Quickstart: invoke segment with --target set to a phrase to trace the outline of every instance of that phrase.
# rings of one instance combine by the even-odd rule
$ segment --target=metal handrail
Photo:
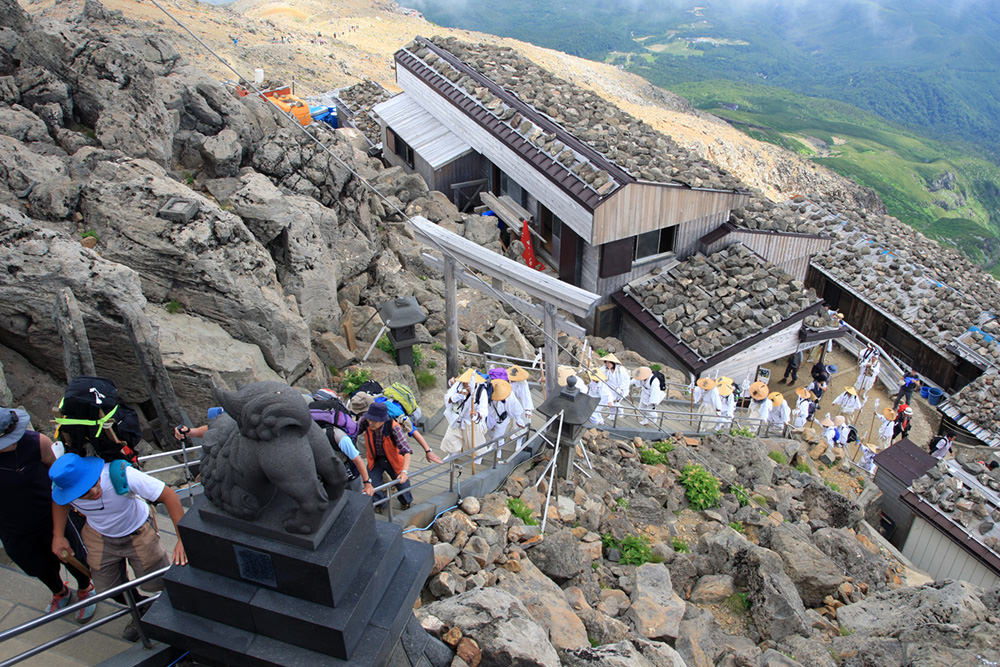
[[[733,417],[705,414],[698,412],[652,409],[647,410],[632,406],[607,407],[603,406],[598,410],[613,410],[610,428],[615,429],[620,428],[617,421],[621,417],[646,417],[655,416],[655,429],[663,430],[663,424],[664,420],[682,422],[686,421],[692,426],[697,425],[693,432],[699,433],[719,430],[730,425],[741,427],[750,427],[759,435],[763,432],[771,431],[766,420],[749,416],[749,407],[737,407]],[[782,434],[787,434],[791,428],[786,423],[781,430]],[[717,425],[717,429],[710,428],[706,431],[705,426]]]
[[[450,475],[449,491],[454,491],[454,474],[457,469],[463,469],[465,464],[473,459],[492,453],[492,463],[487,466],[495,469],[499,464],[500,451],[506,442],[515,442],[521,438],[526,438],[528,442],[539,436],[563,413],[559,412],[551,417],[536,430],[530,425],[514,430],[471,449],[449,455],[439,464],[432,464],[417,471],[407,481],[412,483],[405,489],[388,492],[401,483],[396,478],[374,488],[373,492],[387,492],[385,497],[373,503],[376,507],[384,504],[387,508],[387,518],[392,521],[392,500],[404,493],[410,492],[442,476],[446,473]],[[412,478],[432,473],[433,475],[416,483],[411,482]]]
[[[138,608],[150,605],[159,597],[159,593],[146,598],[136,604],[132,591],[148,581],[163,576],[171,567],[167,566],[96,594],[86,599],[70,604],[59,610],[37,617],[10,629],[0,632],[0,643],[43,626],[64,616],[119,594],[124,593],[128,602],[128,608],[118,610],[107,616],[93,621],[82,627],[66,633],[5,660],[0,663],[0,667],[8,667],[52,648],[64,642],[97,628],[126,614],[132,614],[134,619],[138,621]],[[152,646],[137,622],[141,638],[147,647]]]

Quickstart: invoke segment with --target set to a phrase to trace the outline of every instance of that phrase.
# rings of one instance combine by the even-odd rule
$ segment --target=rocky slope
[[[443,331],[443,286],[420,261],[420,248],[398,223],[404,211],[424,214],[497,249],[496,230],[486,221],[463,217],[445,200],[428,192],[423,181],[366,155],[367,141],[355,130],[313,129],[322,146],[281,124],[271,106],[251,96],[239,98],[226,85],[190,64],[173,48],[174,34],[127,18],[95,2],[60,4],[57,16],[30,17],[9,0],[0,4],[0,239],[7,269],[0,277],[0,358],[15,399],[42,416],[58,401],[63,349],[52,314],[56,293],[68,286],[79,301],[99,373],[114,378],[128,401],[141,405],[150,398],[129,337],[136,318],[151,327],[182,404],[199,416],[210,402],[210,379],[230,384],[276,377],[314,389],[357,360],[341,339],[343,318],[351,317],[364,350],[379,329],[374,307],[392,296],[414,295],[433,316],[417,332],[427,344]],[[529,354],[532,348],[502,308],[490,302],[476,304],[476,317],[462,322],[481,331],[502,320]],[[400,379],[415,387],[413,374],[384,355],[370,364],[382,381]],[[177,199],[190,214],[180,219],[160,210]],[[464,341],[474,350],[475,336]]]
[[[1000,593],[953,582],[906,585],[907,570],[863,522],[861,506],[825,485],[810,469],[816,466],[802,442],[776,439],[761,440],[719,435],[697,441],[623,442],[590,430],[583,439],[594,470],[558,484],[548,506],[544,535],[538,525],[546,509],[547,478],[539,480],[542,464],[509,478],[501,491],[481,499],[467,498],[427,529],[407,536],[434,544],[435,565],[416,614],[426,628],[452,646],[465,664],[576,665],[841,665],[968,664],[1000,658],[992,638],[1000,627]],[[691,465],[703,465],[719,488],[717,494],[695,492],[687,479]]]

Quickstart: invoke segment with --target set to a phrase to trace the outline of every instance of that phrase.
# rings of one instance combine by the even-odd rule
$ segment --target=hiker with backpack
[[[410,416],[406,414],[402,406],[396,401],[384,396],[378,396],[374,398],[374,402],[384,402],[388,408],[389,414],[400,426],[409,437],[415,439],[424,451],[427,462],[434,464],[441,464],[443,460],[434,453],[424,437],[417,429]]]
[[[642,366],[635,370],[633,376],[633,384],[640,388],[639,407],[640,416],[639,423],[645,425],[656,419],[655,409],[665,397],[665,382],[662,375],[656,376],[650,367]]]
[[[412,453],[407,437],[400,426],[390,416],[385,402],[373,402],[360,420],[358,440],[364,444],[368,466],[368,473],[372,481],[381,485],[386,474],[400,483],[389,493],[402,492],[398,497],[401,509],[405,511],[410,507],[413,497],[409,490],[409,469]],[[382,491],[374,492],[373,500],[377,502],[383,500],[386,496]],[[385,505],[378,505],[375,510],[380,513]]]
[[[53,527],[51,503],[51,484],[47,470],[56,460],[53,443],[47,436],[30,429],[29,413],[21,409],[0,408],[0,541],[11,560],[27,574],[38,579],[50,589],[52,597],[48,607],[49,613],[62,609],[70,603],[84,600],[94,595],[94,587],[88,574],[75,567],[66,567],[77,583],[76,594],[71,592],[61,575],[62,562],[51,550]],[[86,561],[87,553],[75,523],[67,520],[63,534],[70,553],[78,561]],[[81,623],[88,621],[96,612],[96,603],[78,610],[76,620]]]
[[[143,436],[136,411],[120,400],[116,385],[108,378],[80,376],[70,381],[57,408],[59,415],[55,420],[57,424],[55,439],[63,441],[67,451],[84,456],[92,454],[106,461],[123,459],[137,465],[138,457],[136,449]]]
[[[444,416],[448,423],[448,428],[441,442],[441,449],[448,455],[471,450],[484,443],[484,431],[482,417],[486,412],[488,405],[488,391],[478,389],[484,382],[483,377],[470,367],[453,381],[445,397],[445,405]]]
[[[70,506],[88,519],[82,534],[95,587],[99,593],[126,582],[126,563],[138,577],[172,564],[185,565],[187,561],[179,531],[172,555],[168,556],[161,543],[149,503],[163,502],[176,529],[184,513],[178,495],[162,481],[138,470],[122,460],[106,462],[97,457],[82,457],[74,453],[67,453],[55,461],[50,469],[53,529],[51,541],[51,551],[63,561],[70,546],[64,534]],[[162,579],[158,578],[141,585],[144,590],[156,592],[163,589]],[[139,637],[133,621],[122,635],[133,642]]]
[[[492,389],[485,418],[486,431],[485,436],[485,441],[498,440],[493,449],[501,450],[505,442],[503,438],[512,425],[516,428],[521,428],[526,425],[523,408],[518,400],[512,394],[511,384],[506,380],[495,378],[489,381],[492,386]],[[522,440],[518,448],[513,452],[512,456],[516,455],[524,445]],[[482,455],[475,462],[480,463]]]
[[[771,403],[771,407],[766,421],[765,436],[773,430],[782,435],[785,425],[789,423],[791,416],[791,409],[781,392],[775,391],[770,393],[768,397]]]

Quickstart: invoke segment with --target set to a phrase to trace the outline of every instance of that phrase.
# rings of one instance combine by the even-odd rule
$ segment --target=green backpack
[[[419,412],[419,406],[413,391],[407,386],[399,382],[395,382],[387,387],[383,388],[382,395],[387,398],[399,404],[407,415],[412,416],[414,413]]]

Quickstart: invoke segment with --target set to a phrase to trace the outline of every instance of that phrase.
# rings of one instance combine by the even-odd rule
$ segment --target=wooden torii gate
[[[558,315],[557,308],[578,317],[589,317],[600,296],[552,277],[491,251],[420,216],[409,218],[417,238],[446,251],[443,261],[425,253],[423,257],[428,264],[443,270],[445,283],[446,363],[448,378],[458,375],[458,327],[456,290],[458,281],[492,296],[492,291],[485,282],[465,271],[458,272],[457,261],[494,279],[492,289],[502,290],[504,283],[528,294],[539,301],[541,305],[531,303],[507,293],[506,298],[522,310],[542,320],[545,334],[544,360],[546,369],[546,397],[555,392],[558,361],[557,330],[582,338],[586,332],[582,327]]]

